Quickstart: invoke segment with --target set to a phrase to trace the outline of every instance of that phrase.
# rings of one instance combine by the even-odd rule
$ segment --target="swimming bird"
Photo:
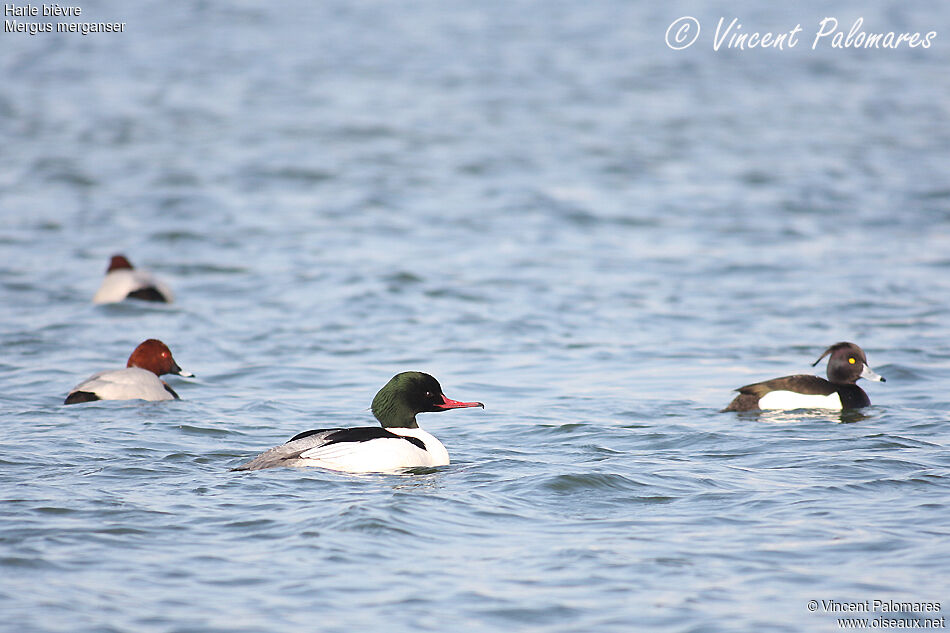
[[[159,377],[164,374],[174,374],[184,377],[193,377],[194,374],[183,371],[175,361],[169,349],[162,341],[155,339],[148,339],[137,346],[128,359],[126,368],[99,372],[91,376],[71,390],[63,404],[73,404],[101,400],[122,400],[139,399],[155,401],[179,399],[178,394]]]
[[[860,378],[875,381],[885,382],[884,378],[873,371],[868,365],[864,351],[854,343],[840,342],[829,347],[811,366],[817,365],[825,356],[830,356],[827,368],[828,380],[812,375],[793,375],[739,387],[739,394],[723,411],[746,411],[758,409],[795,409],[804,408],[845,409],[860,408],[870,405],[870,400],[866,393],[854,383]]]
[[[256,470],[278,466],[315,467],[354,473],[389,472],[412,467],[430,467],[446,465],[450,462],[448,452],[439,440],[419,427],[416,421],[416,414],[426,412],[436,412],[469,407],[485,407],[481,402],[459,402],[446,397],[439,382],[429,374],[413,371],[398,373],[377,393],[372,402],[372,412],[382,427],[333,428],[305,431],[293,437],[284,444],[263,452],[252,460],[232,470]]]
[[[150,272],[134,268],[125,255],[117,254],[112,257],[103,282],[93,298],[93,303],[98,304],[120,302],[127,298],[153,302],[173,303],[174,298],[171,289],[165,284],[154,277]]]

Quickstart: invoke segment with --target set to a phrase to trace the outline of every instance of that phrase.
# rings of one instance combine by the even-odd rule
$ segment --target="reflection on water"
[[[736,416],[740,419],[770,424],[800,424],[804,422],[818,422],[857,423],[872,418],[873,414],[868,414],[865,409],[826,410],[816,409],[799,409],[790,411],[780,410],[762,410],[730,414]]]

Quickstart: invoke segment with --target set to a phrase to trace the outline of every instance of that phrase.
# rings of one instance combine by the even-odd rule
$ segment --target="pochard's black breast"
[[[319,429],[302,432],[287,441],[290,442],[318,434],[325,434],[324,445],[347,442],[363,442],[378,439],[395,439],[407,441],[421,449],[426,450],[424,442],[418,438],[399,435],[391,432],[381,427],[356,427],[354,428],[330,429]]]
[[[837,386],[837,390],[842,403],[842,408],[846,409],[853,408],[861,408],[871,405],[870,400],[866,393],[859,386],[852,384],[842,385]]]

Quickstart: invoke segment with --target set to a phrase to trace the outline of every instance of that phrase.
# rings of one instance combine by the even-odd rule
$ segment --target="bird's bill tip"
[[[443,396],[444,403],[436,405],[439,409],[452,409],[461,408],[478,407],[485,408],[483,403],[479,402],[466,402],[456,401]]]

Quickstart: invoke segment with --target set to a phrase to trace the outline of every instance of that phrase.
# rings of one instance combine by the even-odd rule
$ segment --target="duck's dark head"
[[[125,256],[120,254],[116,254],[111,257],[109,266],[106,272],[111,272],[115,270],[132,270],[133,266]]]
[[[372,405],[373,414],[383,427],[418,428],[414,415],[424,412],[438,412],[451,409],[471,407],[485,407],[481,402],[462,402],[451,400],[444,395],[438,381],[430,375],[422,372],[403,372],[394,376],[375,396]]]
[[[162,341],[155,339],[148,339],[137,346],[130,356],[127,362],[127,367],[136,367],[151,371],[158,376],[166,374],[173,374],[185,377],[194,377],[191,373],[183,371],[174,359],[170,350]]]
[[[858,345],[848,342],[839,342],[828,348],[813,365],[817,365],[824,357],[830,355],[827,368],[827,375],[830,382],[838,384],[854,384],[860,377],[873,381],[885,382],[884,378],[873,371],[868,365],[864,351]]]

